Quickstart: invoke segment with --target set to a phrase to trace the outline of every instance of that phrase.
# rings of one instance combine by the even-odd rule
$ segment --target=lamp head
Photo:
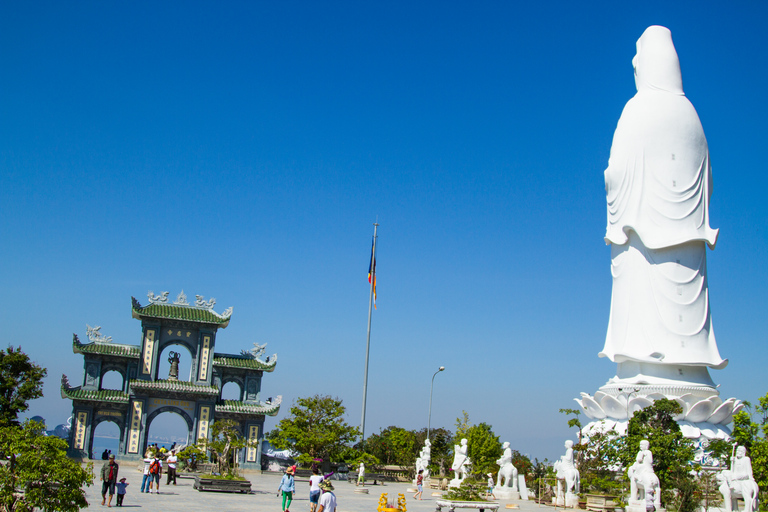
[[[445,367],[444,366],[440,366],[438,371],[444,371],[445,369]]]

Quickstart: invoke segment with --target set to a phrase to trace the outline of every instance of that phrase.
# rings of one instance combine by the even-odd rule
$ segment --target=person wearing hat
[[[496,499],[496,498],[493,492],[494,488],[494,480],[492,472],[487,474],[488,478],[487,482],[488,486],[488,490],[487,493],[492,499]]]
[[[130,484],[126,482],[126,478],[124,477],[116,484],[117,492],[117,499],[116,506],[121,507],[126,493],[126,487]]]
[[[335,512],[337,501],[335,494],[332,492],[334,488],[330,480],[325,480],[319,484],[322,492],[319,502],[317,512]]]
[[[289,512],[290,505],[292,501],[292,496],[295,489],[294,475],[295,473],[295,466],[290,466],[286,471],[281,480],[277,495],[280,497],[282,492],[282,512]]]
[[[115,493],[116,484],[118,475],[119,465],[115,462],[115,458],[114,454],[110,454],[107,462],[102,466],[100,478],[102,482],[102,505],[105,505],[107,491],[109,491],[109,501],[107,506],[111,507],[112,498]]]

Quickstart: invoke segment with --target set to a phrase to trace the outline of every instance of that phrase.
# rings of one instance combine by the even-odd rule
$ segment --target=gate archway
[[[97,415],[91,427],[91,433],[88,448],[88,454],[91,459],[101,459],[101,454],[104,449],[110,449],[114,455],[120,454],[123,446],[122,442],[124,430],[124,424],[119,418],[108,416],[99,416]],[[96,453],[93,452],[96,448]]]
[[[147,448],[150,442],[150,437],[156,437],[160,434],[152,430],[152,425],[155,419],[164,413],[174,413],[182,418],[186,427],[186,437],[183,442],[177,444],[194,444],[195,440],[193,439],[194,433],[194,420],[187,412],[180,408],[173,406],[166,406],[157,409],[147,416],[147,435],[146,435],[142,453],[146,453]]]

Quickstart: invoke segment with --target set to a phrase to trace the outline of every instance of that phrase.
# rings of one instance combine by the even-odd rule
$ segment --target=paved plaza
[[[249,495],[212,492],[199,492],[193,488],[193,478],[179,478],[176,486],[166,486],[164,474],[159,495],[139,492],[142,476],[136,465],[127,463],[120,466],[120,477],[126,477],[129,484],[123,507],[130,509],[140,508],[165,512],[236,511],[281,512],[281,500],[277,496],[277,489],[282,475],[273,473],[252,473],[244,475],[252,482],[252,491]],[[386,493],[396,499],[398,493],[405,493],[407,512],[431,512],[435,510],[435,497],[431,496],[432,492],[425,490],[423,501],[414,501],[407,489],[413,486],[406,483],[388,483],[384,485],[366,486],[369,490],[369,495],[355,493],[355,484],[333,480],[339,512],[376,512],[381,493]],[[297,479],[296,490],[290,512],[309,512],[309,486],[307,480]],[[101,509],[101,483],[97,476],[94,485],[86,490],[91,509]],[[553,507],[540,506],[533,502],[511,501],[500,500],[500,512],[509,504],[517,505],[522,511],[553,510]],[[97,475],[102,461],[95,461],[95,471]],[[115,506],[116,498],[111,504]]]

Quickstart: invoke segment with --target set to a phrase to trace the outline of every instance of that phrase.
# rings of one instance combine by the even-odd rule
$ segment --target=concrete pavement
[[[282,475],[271,473],[260,474],[256,473],[244,474],[252,483],[252,491],[250,495],[198,491],[192,488],[193,478],[179,478],[176,486],[165,486],[165,474],[161,482],[160,494],[139,493],[142,476],[136,465],[127,463],[120,467],[119,477],[126,477],[129,484],[122,508],[129,509],[140,509],[164,512],[235,511],[281,512],[281,499],[277,497],[277,489]],[[396,501],[398,493],[405,493],[407,512],[434,512],[436,508],[433,492],[425,489],[423,501],[413,500],[413,493],[406,492],[412,485],[405,483],[388,483],[384,485],[366,486],[369,490],[369,495],[354,493],[356,486],[345,481],[333,480],[339,512],[376,512],[380,495],[385,492]],[[309,512],[309,486],[307,481],[297,481],[291,512]],[[97,478],[102,461],[95,461],[94,468],[97,475],[93,486],[86,489],[90,509],[101,509],[101,483]],[[507,504],[517,505],[523,512],[553,512],[553,507],[540,506],[533,502],[511,501],[501,500],[499,512],[504,511]],[[117,502],[114,497],[112,507]]]

